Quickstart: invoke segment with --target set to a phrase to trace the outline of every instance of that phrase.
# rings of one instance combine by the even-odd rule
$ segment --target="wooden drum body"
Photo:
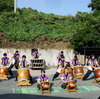
[[[95,69],[94,72],[96,81],[100,81],[100,67],[99,67]]]
[[[18,75],[18,81],[30,80],[28,79],[30,79],[30,75],[29,70],[25,68],[22,68],[17,71]]]
[[[68,68],[68,72],[73,78],[73,69],[69,67]]]
[[[71,81],[67,83],[67,91],[70,92],[77,92],[76,88],[77,86],[74,81]]]
[[[67,86],[74,87],[76,86],[74,81],[71,81],[67,83],[69,85]]]
[[[41,93],[51,93],[50,88],[49,82],[42,82],[41,85],[40,89]]]
[[[8,75],[8,69],[6,68],[0,68],[0,76]]]
[[[46,87],[50,86],[49,85],[49,82],[43,82],[42,81],[41,86]]]
[[[60,72],[60,74],[62,74],[66,71],[65,70],[63,67]]]
[[[84,75],[84,71],[82,66],[75,66],[74,71],[75,75]]]
[[[68,73],[73,73],[73,69],[69,67],[68,68]]]

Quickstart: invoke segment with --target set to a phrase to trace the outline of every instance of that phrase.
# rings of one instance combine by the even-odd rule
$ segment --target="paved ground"
[[[69,93],[68,92],[56,93],[58,92],[49,94],[47,93],[43,94],[43,95],[39,93],[40,94],[13,94],[13,90],[11,89],[16,88],[24,88],[28,87],[26,88],[36,87],[37,85],[36,81],[37,75],[40,75],[40,70],[32,70],[30,71],[32,76],[33,75],[36,75],[34,76],[33,76],[33,80],[34,82],[32,86],[25,86],[17,87],[16,84],[18,82],[14,81],[16,79],[14,78],[7,81],[0,81],[0,99],[16,99],[20,98],[27,99],[47,99],[45,98],[52,99],[98,99],[98,98],[100,95],[100,91],[91,91],[77,92],[78,93],[73,92]],[[100,88],[100,85],[96,84],[97,83],[92,83],[93,79],[92,75],[91,77],[90,75],[90,79],[85,81],[83,81],[80,79],[77,80],[77,85],[80,86],[96,86]],[[56,80],[55,78],[55,81],[51,81],[52,77],[53,76],[49,76],[50,82],[52,85],[56,87],[57,86],[59,86],[59,82],[60,80],[59,76]],[[52,68],[50,69],[46,69],[46,74],[49,75],[54,74],[56,70],[56,68]],[[15,69],[12,70],[15,71]],[[85,71],[86,73],[86,68]]]

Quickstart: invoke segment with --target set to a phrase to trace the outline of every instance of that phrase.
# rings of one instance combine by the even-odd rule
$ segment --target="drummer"
[[[39,59],[41,54],[39,53],[37,49],[36,49],[34,53],[33,51],[33,56],[34,58],[38,58]]]
[[[13,54],[12,59],[16,60],[15,61],[13,65],[15,65],[15,68],[18,69],[19,63],[19,61],[20,55],[18,51],[17,51]]]
[[[66,90],[67,82],[72,81],[72,77],[73,78],[68,72],[68,69],[66,67],[65,70],[64,74],[61,75],[61,86],[64,90],[65,88]]]
[[[66,67],[67,65],[67,61],[65,61],[65,58],[66,57],[62,56],[60,61],[59,61],[57,70],[53,77],[52,81],[54,81],[54,79],[58,77],[61,71],[61,69]]]
[[[100,67],[100,61],[99,59],[98,64]]]
[[[11,62],[10,58],[7,57],[7,53],[4,53],[2,58],[0,59],[1,63],[2,66],[8,68],[8,71],[11,76],[11,78],[13,78],[13,74],[9,65],[10,65],[10,60]]]
[[[58,63],[60,61],[62,56],[64,57],[64,52],[62,50],[57,56]]]
[[[44,82],[49,82],[49,78],[45,75],[45,70],[41,70],[41,75],[38,77],[37,82],[38,83],[37,86],[40,91],[40,89],[41,83]]]
[[[74,57],[70,62],[70,66],[73,68],[75,66],[80,64],[80,60],[76,57],[78,56],[76,54]]]
[[[26,68],[29,69],[29,62],[26,60],[26,56],[24,55],[22,56],[22,60],[19,62],[19,66],[20,68]],[[30,82],[33,83],[31,75],[30,75]],[[15,81],[17,81],[17,76],[16,78]],[[18,76],[18,75],[17,75]]]
[[[97,59],[96,60],[95,55],[91,55],[89,60],[88,61],[89,66],[88,69],[87,73],[85,74],[82,80],[86,80],[89,76],[94,70],[95,68],[99,66]]]

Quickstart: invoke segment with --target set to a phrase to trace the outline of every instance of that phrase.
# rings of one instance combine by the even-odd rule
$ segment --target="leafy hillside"
[[[22,41],[32,41],[37,37],[43,35],[44,35],[51,38],[51,39],[64,38],[68,39],[74,32],[75,34],[75,31],[78,27],[78,23],[74,23],[73,18],[72,16],[59,16],[52,14],[47,14],[40,12],[40,13],[35,10],[33,10],[30,8],[27,9],[25,8],[21,9],[18,9],[17,15],[12,12],[6,12],[2,13],[1,17],[0,18],[1,22],[0,20],[0,27],[1,25],[0,29],[2,33],[3,31],[7,36],[10,39],[8,40],[15,41],[17,40]]]
[[[70,43],[71,44],[70,47],[74,47],[74,48],[78,47],[89,46],[97,46],[98,48],[100,41],[99,37],[100,35],[100,18],[99,11],[95,11],[91,13],[83,12],[85,13],[79,12],[75,15],[77,16],[69,16],[71,15],[64,16],[60,16],[52,14],[46,14],[30,8],[25,8],[19,9],[18,7],[16,15],[13,11],[13,7],[12,7],[13,3],[12,2],[8,0],[10,2],[8,3],[7,0],[5,0],[5,3],[0,5],[7,5],[10,3],[11,5],[12,3],[11,8],[8,9],[8,6],[1,6],[0,9],[1,10],[0,15],[0,32],[4,33],[4,34],[8,40],[12,42],[20,41],[31,42],[29,43],[35,42],[36,39],[41,36],[44,36],[51,39],[52,41],[59,39],[57,38],[62,38],[67,39]],[[1,41],[0,43],[2,43],[2,39]],[[42,42],[41,40],[38,42]],[[6,2],[7,4],[5,4]],[[52,43],[54,43],[53,41]],[[1,1],[3,0],[0,0]],[[5,9],[7,10],[4,10]]]

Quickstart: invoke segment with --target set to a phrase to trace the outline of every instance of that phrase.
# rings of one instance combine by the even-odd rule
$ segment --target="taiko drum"
[[[73,69],[69,67],[68,68],[68,73],[71,74],[72,78],[73,76]]]
[[[6,68],[0,68],[0,75],[8,75],[8,69]]]
[[[100,82],[100,67],[96,68],[94,71],[95,78],[98,82],[99,79]]]
[[[71,81],[67,83],[68,86],[75,87],[75,82],[73,81]]]
[[[49,82],[42,82],[41,85],[44,86],[49,86]]]
[[[63,67],[60,72],[60,74],[62,74],[66,71],[65,70]]]
[[[18,81],[27,80],[28,80],[30,79],[30,75],[29,70],[25,68],[22,68],[17,71],[18,75]]]
[[[81,66],[76,66],[74,69],[75,76],[76,75],[83,75],[84,73],[83,67]]]

